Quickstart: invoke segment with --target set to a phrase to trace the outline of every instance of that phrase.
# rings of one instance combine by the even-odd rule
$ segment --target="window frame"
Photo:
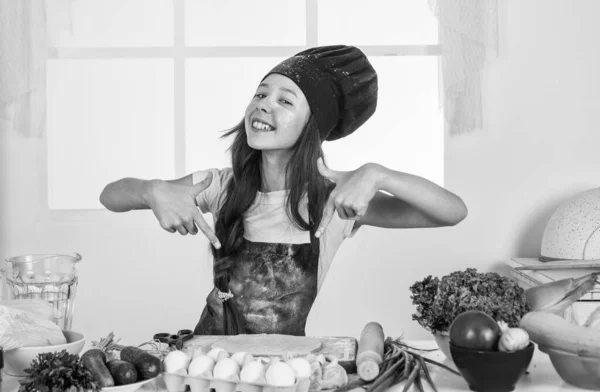
[[[161,46],[153,47],[104,47],[100,48],[82,47],[49,47],[47,55],[48,60],[75,59],[121,59],[134,58],[138,59],[149,58],[155,59],[162,58],[173,59],[174,69],[174,156],[175,179],[188,174],[186,166],[186,60],[194,58],[261,57],[287,57],[311,47],[318,46],[318,0],[305,0],[306,10],[306,46],[235,46],[219,47],[185,46],[185,0],[172,0],[174,24],[173,45],[166,47]],[[360,45],[361,50],[369,57],[390,56],[440,56],[442,51],[440,43],[432,45],[415,44],[411,45]],[[53,209],[50,211],[82,211],[82,209],[64,210]]]

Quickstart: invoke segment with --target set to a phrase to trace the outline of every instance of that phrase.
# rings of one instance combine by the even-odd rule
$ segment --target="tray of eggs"
[[[326,389],[333,389],[344,385],[349,381],[345,370],[338,364],[336,358],[327,358],[322,354],[310,354],[298,357],[256,357],[251,354],[244,352],[229,353],[221,348],[214,348],[207,351],[202,347],[193,347],[169,352],[163,360],[162,367],[162,375],[168,392],[183,392],[189,386],[191,392],[208,392],[212,389],[217,392],[305,392]]]

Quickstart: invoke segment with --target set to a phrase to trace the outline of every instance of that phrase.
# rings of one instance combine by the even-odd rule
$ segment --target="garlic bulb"
[[[319,389],[332,390],[343,386],[348,383],[348,377],[347,373],[343,367],[335,360],[334,361],[326,364],[323,367],[322,379],[319,384]]]
[[[527,347],[530,343],[528,332],[521,328],[510,328],[505,322],[501,321],[498,324],[502,332],[502,334],[498,343],[498,347],[499,351],[510,352],[518,351]]]

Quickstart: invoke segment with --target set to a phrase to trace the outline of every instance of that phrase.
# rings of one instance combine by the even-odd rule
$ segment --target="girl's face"
[[[287,150],[293,147],[301,134],[310,116],[310,111],[308,103],[302,91],[291,79],[279,74],[271,74],[259,85],[253,98],[247,108],[245,114],[245,126],[248,145],[256,150]]]

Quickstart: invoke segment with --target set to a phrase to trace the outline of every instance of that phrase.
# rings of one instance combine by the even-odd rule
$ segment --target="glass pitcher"
[[[6,259],[4,268],[0,272],[6,280],[8,295],[7,299],[41,299],[50,303],[54,311],[53,321],[63,330],[71,330],[75,298],[78,281],[76,265],[82,258],[79,254],[74,253],[70,255],[50,254],[38,254],[17,256]]]

